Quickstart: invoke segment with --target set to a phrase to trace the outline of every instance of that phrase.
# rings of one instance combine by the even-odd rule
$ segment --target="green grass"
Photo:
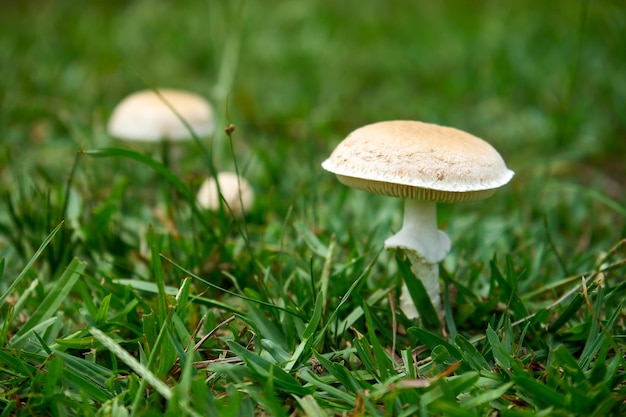
[[[0,395],[0,416],[259,415],[617,416],[626,414],[625,325],[626,223],[626,79],[623,75],[626,14],[619,1],[437,2],[228,2],[187,0],[179,2],[37,2],[29,0],[4,4],[0,16]],[[401,201],[347,189],[319,165],[348,132],[367,123],[391,119],[415,119],[462,128],[493,143],[516,174],[512,182],[485,202],[439,206],[439,221],[454,246],[440,268],[447,314],[442,327],[407,320],[396,306],[404,265],[382,248],[383,240],[401,225]],[[186,146],[184,159],[172,171],[159,163],[150,149],[135,149],[106,135],[106,121],[116,103],[129,92],[152,86],[186,88],[209,97],[217,111],[219,127],[213,138]],[[212,170],[237,170],[251,182],[258,197],[244,220],[201,210],[192,202],[195,191]],[[223,130],[231,122],[236,128],[230,137]]]

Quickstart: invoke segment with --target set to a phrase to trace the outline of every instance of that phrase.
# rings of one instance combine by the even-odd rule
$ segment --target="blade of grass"
[[[16,334],[9,342],[9,347],[19,348],[25,351],[32,351],[31,346],[33,345],[29,345],[29,342],[35,346],[38,351],[44,347],[40,344],[35,342],[39,342],[38,337],[33,335],[43,333],[47,331],[59,319],[56,317],[52,317],[38,323],[33,327],[27,331],[23,333],[18,335]],[[31,338],[31,335],[35,340],[34,342]]]
[[[410,260],[406,257],[397,252],[396,257],[397,265],[403,280],[407,287],[411,297],[418,311],[424,327],[435,329],[441,328],[441,323],[439,317],[421,280],[412,272]]]
[[[287,308],[272,304],[271,303],[256,299],[237,293],[233,292],[214,284],[209,281],[202,278],[183,267],[164,255],[161,254],[161,256],[175,267],[186,274],[212,288],[233,296],[240,298],[247,301],[285,312],[305,320],[308,318],[302,314],[296,312]]]
[[[9,401],[4,399],[0,399],[4,404],[2,414],[0,414],[0,417],[8,417],[13,415],[15,414],[12,414],[17,404],[18,403],[14,400]]]
[[[412,355],[412,350],[408,349],[403,349],[401,352],[402,363],[405,370],[406,375],[409,380],[415,380],[417,377],[416,367],[414,359]]]
[[[390,378],[395,372],[392,362],[380,343],[375,331],[375,325],[366,303],[362,303],[362,307],[365,315],[368,335],[375,359],[378,366],[379,374],[384,381]]]
[[[498,399],[504,395],[508,390],[512,388],[514,384],[513,382],[509,382],[504,384],[497,388],[485,391],[481,394],[472,397],[470,396],[466,397],[461,400],[461,406],[469,408],[479,406],[483,404],[489,403]]]
[[[458,334],[455,339],[455,343],[460,349],[462,353],[464,360],[473,370],[478,371],[490,370],[491,368],[489,364],[486,360],[483,355],[481,355],[474,345],[469,342],[462,334]]]
[[[38,249],[8,288],[5,293],[0,296],[0,308],[2,308],[6,300],[15,288],[17,286],[40,256],[61,228],[64,222],[62,222],[56,226],[44,240]]]
[[[152,282],[135,279],[117,279],[112,282],[125,286],[129,286],[134,289],[140,291],[154,294],[158,294],[159,289],[156,283]],[[169,296],[174,296],[178,293],[178,289],[171,286],[165,286],[164,291]]]
[[[207,233],[215,239],[217,236],[214,229],[210,226],[204,215],[200,211],[196,202],[195,196],[183,182],[167,167],[149,156],[143,154],[129,149],[119,148],[101,148],[97,149],[81,150],[80,153],[91,157],[102,158],[126,158],[134,160],[146,165],[163,177],[170,185],[174,187],[176,191],[180,193],[189,204],[192,211]]]
[[[148,235],[147,239],[150,250],[150,269],[153,280],[156,284],[158,290],[157,293],[157,318],[162,323],[165,319],[168,313],[167,300],[166,301],[167,294],[165,288],[165,279],[163,273],[163,267],[160,255],[162,244],[163,236],[156,234],[151,225],[148,231]]]
[[[452,278],[446,269],[440,265],[441,275],[444,281],[444,294],[443,298],[444,312],[444,316],[446,327],[448,331],[448,340],[454,340],[458,333],[454,315],[452,311],[452,308],[450,300],[450,287],[449,283],[452,283]]]
[[[331,385],[327,384],[321,379],[314,374],[307,368],[303,368],[301,372],[297,375],[304,381],[308,383],[309,385],[326,392],[328,396],[331,396],[340,401],[346,404],[354,405],[356,398],[355,395],[348,393],[344,390],[335,387]]]
[[[176,293],[175,298],[177,302],[176,308],[176,312],[179,317],[187,317],[189,310],[189,305],[192,297],[190,296],[191,286],[191,279],[187,277],[182,281],[179,291]],[[165,291],[165,285],[164,288]]]
[[[273,375],[276,387],[287,392],[291,392],[300,395],[305,395],[310,394],[310,390],[304,387],[290,374],[281,368],[253,353],[249,351],[240,345],[232,341],[228,341],[227,344],[234,354],[243,360],[255,374],[259,377],[259,381],[263,381],[267,382],[267,378],[271,375]]]
[[[544,223],[544,227],[546,234],[547,239],[551,249],[555,255],[560,266],[566,277],[570,275],[568,268],[555,243],[552,237],[552,233],[550,231],[547,214],[543,218]]]
[[[332,235],[328,247],[328,253],[325,260],[322,272],[320,279],[321,283],[320,288],[320,292],[323,302],[323,311],[325,311],[328,299],[328,289],[330,281],[332,262],[334,252],[336,245],[336,239],[334,235]]]
[[[173,313],[171,311],[162,325],[153,345],[151,347],[148,360],[145,366],[146,369],[150,370],[153,366],[160,354],[162,344],[165,339],[167,333],[167,329],[170,324],[171,316]],[[131,417],[135,416],[136,411],[140,410],[140,404],[144,394],[146,386],[149,382],[149,380],[142,378],[138,389],[133,400],[131,410]]]
[[[52,317],[66,298],[83,271],[87,265],[75,258],[66,269],[57,281],[52,285],[54,285],[39,306],[24,325],[20,329],[16,334],[19,336],[23,335],[38,324]]]
[[[457,361],[463,361],[463,356],[457,347],[456,347],[439,336],[423,328],[417,327],[412,327],[408,329],[409,333],[417,337],[421,343],[422,343],[432,350],[439,346],[443,346],[453,358]]]
[[[372,378],[377,380],[377,382],[381,382],[380,372],[379,371],[375,356],[372,353],[371,344],[367,337],[356,329],[352,329],[355,334],[355,338],[352,340],[352,344],[357,352],[357,356],[362,363],[364,368],[371,374]]]
[[[315,398],[311,395],[307,395],[303,397],[296,396],[294,397],[306,415],[312,417],[327,417],[328,415],[320,405],[316,402]]]
[[[128,366],[150,385],[164,398],[168,401],[172,396],[172,391],[166,384],[155,376],[148,368],[137,361],[132,355],[116,342],[99,329],[95,328],[90,328],[89,331],[101,344],[113,353],[117,357]]]
[[[287,417],[284,407],[284,401],[276,395],[278,391],[275,388],[274,382],[277,380],[274,377],[274,371],[279,368],[275,367],[270,367],[270,374],[267,379],[267,383],[263,385],[263,395],[258,395],[258,402],[263,405],[272,416],[281,417]]]
[[[334,334],[339,334],[353,326],[364,314],[362,306],[357,306],[348,316],[339,323],[333,326],[332,330]],[[366,302],[368,306],[373,306],[379,302],[387,296],[393,288],[387,288],[385,289],[379,289],[375,291],[367,298]]]
[[[261,341],[262,348],[273,358],[276,364],[280,365],[288,363],[290,360],[292,355],[290,354],[279,345],[272,340],[266,338],[262,338]]]
[[[102,402],[112,398],[115,394],[110,383],[111,379],[116,375],[110,370],[104,367],[61,351],[55,350],[52,354],[61,359],[65,366],[65,371],[63,377],[69,385],[76,387],[77,391],[81,390],[88,394],[90,397]]]
[[[561,393],[554,388],[539,381],[529,375],[515,363],[513,363],[511,371],[512,379],[516,386],[516,389],[523,393],[525,399],[529,400],[536,407],[541,408],[565,404],[567,400],[564,394]]]
[[[549,332],[554,333],[564,325],[575,315],[580,312],[580,307],[584,304],[584,300],[581,294],[576,294],[573,299],[568,305],[565,309],[558,317],[549,327]]]
[[[234,147],[232,135],[235,129],[235,125],[229,124],[225,131],[229,143],[237,180],[238,196],[238,203],[240,207],[244,207],[243,198],[241,191],[241,174]],[[256,265],[255,257],[255,252],[252,248],[250,241],[250,237],[247,223],[245,220],[246,213],[244,211],[243,216],[243,220],[237,219],[235,223],[239,233],[243,240],[251,260],[251,265]],[[217,175],[216,173],[215,178],[216,187],[221,200],[228,210],[230,215],[234,218],[237,218],[222,193],[219,185],[219,181],[217,181]]]
[[[321,330],[318,334],[316,341],[313,343],[316,345],[324,338],[327,331],[331,323],[335,323],[335,321],[341,309],[348,301],[352,293],[368,275],[372,268],[375,264],[382,250],[381,248],[374,256],[374,257],[348,289],[345,294],[341,298],[341,300],[335,309],[327,320],[325,324]]]
[[[13,375],[22,375],[30,379],[34,378],[35,373],[39,370],[37,368],[28,363],[28,361],[22,358],[17,350],[2,348],[4,349],[0,349],[0,364],[4,364],[3,371]],[[9,354],[9,352],[14,353],[14,355]]]
[[[504,276],[496,264],[496,258],[492,259],[490,263],[492,278],[497,282],[501,292],[500,299],[514,312],[517,317],[527,317],[528,313],[527,308],[518,295],[518,284],[519,276],[515,271],[512,258],[507,254],[506,263],[506,272]]]
[[[160,175],[182,195],[186,197],[189,201],[195,199],[186,185],[169,169],[165,165],[149,156],[130,149],[110,147],[112,148],[85,149],[81,150],[80,153],[87,156],[99,158],[126,158],[134,160],[143,164],[149,167]]]
[[[341,364],[335,364],[316,351],[313,351],[315,357],[329,374],[333,377],[349,392],[356,394],[359,390],[363,389],[363,387],[359,380]]]
[[[612,334],[612,329],[616,321],[621,315],[620,313],[624,303],[623,300],[608,319],[607,319],[603,329],[598,335],[594,331],[595,338],[591,337],[591,332],[582,354],[580,358],[581,367],[585,368],[590,366],[596,356],[598,351],[602,348],[603,343],[609,342],[617,353],[621,350],[615,341]]]
[[[112,294],[107,294],[103,299],[97,312],[96,316],[94,317],[94,321],[96,325],[101,325],[105,323],[108,316],[109,309],[110,303],[112,296]]]
[[[158,294],[158,288],[155,283],[134,279],[118,279],[111,282],[130,287],[136,290],[154,294]],[[215,300],[197,296],[191,296],[190,301],[228,311],[235,313],[240,313],[237,309],[230,305]],[[165,293],[169,296],[177,296],[179,289],[169,286],[165,286]]]
[[[512,360],[510,353],[506,349],[501,342],[497,334],[489,324],[486,331],[486,336],[491,348],[495,361],[504,372],[510,372]]]
[[[420,399],[420,404],[424,407],[428,406],[434,410],[439,410],[445,407],[447,412],[442,415],[447,415],[458,415],[459,410],[455,407],[458,403],[457,396],[461,393],[466,391],[476,384],[479,379],[479,374],[473,371],[469,371],[460,375],[451,377],[446,377],[437,379],[432,382],[432,389],[428,390]]]
[[[248,309],[247,313],[243,319],[254,327],[255,331],[259,333],[261,337],[270,339],[287,351],[292,346],[291,341],[287,340],[283,329],[276,320],[268,316],[266,312],[256,307],[256,305],[252,303],[248,303]]]
[[[295,350],[290,360],[285,366],[285,370],[288,371],[292,370],[295,365],[299,363],[300,359],[304,352],[308,353],[313,343],[316,339],[313,337],[316,329],[318,328],[321,321],[324,304],[324,295],[321,294],[317,297],[313,314],[302,335],[301,342]]]

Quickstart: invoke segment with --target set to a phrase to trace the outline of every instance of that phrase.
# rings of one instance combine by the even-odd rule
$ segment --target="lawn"
[[[136,416],[140,415],[213,416],[618,416],[626,414],[626,309],[623,304],[626,294],[626,11],[620,1],[551,1],[338,2],[306,0],[264,1],[24,1],[2,2],[0,19],[0,416]],[[407,319],[398,307],[401,279],[413,279],[400,252],[383,250],[383,242],[402,225],[402,200],[350,189],[320,167],[336,145],[357,127],[382,120],[417,120],[459,128],[491,142],[517,175],[486,201],[438,205],[438,226],[449,235],[453,247],[439,267],[446,315],[443,321]],[[159,147],[122,142],[107,133],[107,122],[117,102],[134,91],[157,87],[188,89],[209,99],[216,113],[216,133],[181,146],[176,164],[162,165]],[[257,199],[243,218],[232,216],[227,208],[208,212],[197,205],[194,196],[202,181],[220,171],[235,171],[250,182]]]

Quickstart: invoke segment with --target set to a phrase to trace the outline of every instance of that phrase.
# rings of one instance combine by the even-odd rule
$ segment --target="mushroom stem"
[[[401,248],[411,250],[428,263],[435,264],[439,262],[446,256],[450,249],[450,241],[445,233],[437,229],[436,206],[435,202],[412,199],[406,199],[405,204],[404,217],[402,227],[396,234],[385,241],[385,246],[387,249],[396,248]]]
[[[433,264],[425,262],[423,259],[415,255],[415,251],[405,250],[405,254],[411,263],[411,270],[415,277],[421,280],[430,299],[433,306],[441,318],[443,315],[443,308],[441,302],[440,291],[439,272],[438,263]],[[405,316],[410,319],[419,318],[419,314],[407,287],[406,283],[403,283],[400,299],[400,307]]]
[[[401,230],[384,242],[387,249],[396,248],[404,249],[412,265],[411,269],[417,278],[421,280],[436,310],[441,314],[441,303],[439,293],[438,263],[446,256],[450,249],[450,241],[445,233],[437,229],[436,208],[436,202],[406,199],[403,223]],[[401,307],[406,316],[410,318],[418,317],[417,310],[411,299],[405,283],[402,290]]]

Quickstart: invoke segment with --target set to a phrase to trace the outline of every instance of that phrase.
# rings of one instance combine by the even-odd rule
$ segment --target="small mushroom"
[[[366,191],[405,199],[404,217],[401,229],[385,241],[385,247],[403,249],[412,264],[412,271],[422,282],[436,310],[442,315],[438,270],[438,264],[450,250],[450,241],[446,234],[437,228],[436,203],[471,202],[489,197],[499,188],[510,181],[515,173],[507,168],[501,156],[491,145],[479,138],[457,129],[415,121],[387,121],[367,125],[352,132],[338,145],[329,158],[322,163],[323,168],[335,174],[339,181],[350,187]],[[405,284],[402,291],[401,308],[407,317],[416,319],[419,315]]]
[[[158,89],[159,94],[152,90],[142,90],[125,97],[114,109],[108,122],[108,132],[113,136],[124,140],[140,142],[161,142],[164,146],[164,160],[170,157],[168,149],[170,142],[189,141],[192,137],[189,127],[198,137],[210,136],[214,129],[214,117],[213,110],[208,101],[198,94],[172,89]],[[181,117],[188,124],[189,128],[181,121]]]
[[[221,204],[219,194],[220,193],[234,216],[240,218],[251,209],[254,202],[254,193],[252,188],[248,182],[243,178],[232,172],[219,172],[216,177],[219,184],[219,191],[214,177],[210,177],[205,180],[199,189],[197,196],[197,200],[199,205],[204,208],[215,211],[219,210]]]

